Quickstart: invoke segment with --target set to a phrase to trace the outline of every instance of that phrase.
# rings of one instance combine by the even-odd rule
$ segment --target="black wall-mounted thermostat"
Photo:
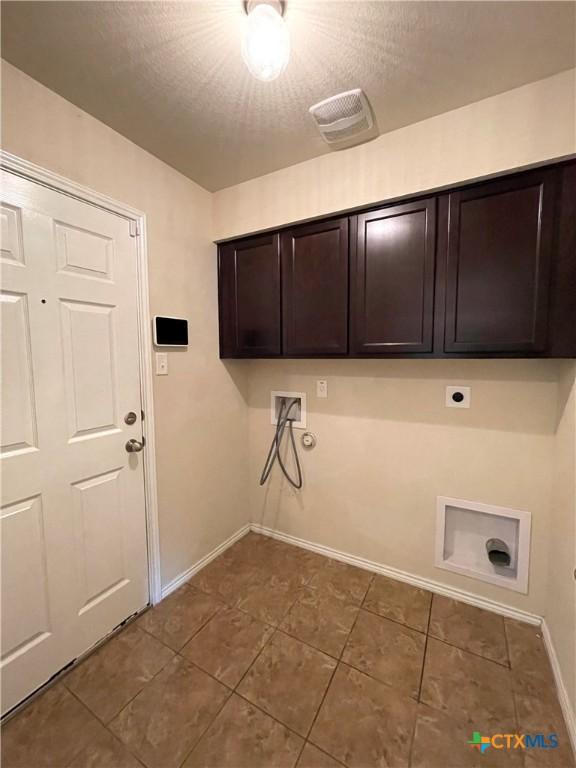
[[[188,321],[185,319],[163,316],[154,316],[153,321],[153,328],[154,344],[157,346],[184,347],[188,347]]]

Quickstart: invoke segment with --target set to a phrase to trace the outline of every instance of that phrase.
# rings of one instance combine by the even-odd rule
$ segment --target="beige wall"
[[[224,366],[218,359],[216,261],[211,229],[211,195],[137,146],[5,62],[2,71],[3,100],[2,121],[4,149],[137,208],[147,215],[151,313],[188,317],[190,324],[190,348],[169,352],[169,376],[154,378],[162,580],[164,586],[247,522],[246,405],[243,395],[246,371],[237,366]]]
[[[250,505],[253,521],[315,542],[542,615],[547,602],[547,556],[551,506],[551,479],[556,421],[557,361],[514,360],[326,361],[266,361],[250,363]],[[527,510],[533,514],[529,595],[524,595],[433,567],[436,503],[438,494]],[[294,493],[276,470],[268,488],[258,488],[258,478],[272,435],[269,412],[270,391],[275,389],[307,392],[308,427],[319,440],[313,451],[301,452],[306,482],[301,493]],[[443,391],[447,383],[472,386],[472,407],[468,410],[445,408]],[[325,400],[315,398],[315,379],[327,378],[329,395]]]
[[[570,154],[576,151],[575,104],[576,70],[571,70],[383,135],[371,142],[345,151],[331,153],[214,193],[214,238],[220,239],[396,197],[439,187]]]
[[[251,518],[256,522],[547,616],[567,676],[571,676],[572,631],[563,606],[571,596],[566,574],[572,566],[570,505],[574,499],[573,472],[576,407],[573,393],[567,397],[571,373],[562,368],[559,394],[557,361],[287,361],[220,363],[217,358],[215,251],[212,240],[553,158],[575,152],[573,73],[565,73],[383,136],[372,144],[319,158],[212,195],[9,65],[3,65],[3,142],[5,149],[143,210],[147,214],[152,312],[182,314],[190,319],[191,349],[170,354],[170,376],[155,380],[163,583],[167,583]],[[433,568],[435,498],[441,494],[531,510],[533,517],[530,593],[526,596]],[[274,388],[305,390],[309,396],[309,428],[318,435],[318,447],[304,455],[305,489],[298,496],[279,482],[277,471],[267,489],[258,488],[258,478],[272,432],[268,412],[269,391]],[[443,388],[448,382],[472,386],[473,406],[469,411],[445,409]],[[329,378],[329,399],[315,400],[315,378]]]
[[[573,686],[574,627],[569,608],[575,604],[566,575],[574,566],[574,522],[571,516],[569,468],[573,463],[574,414],[568,405],[557,435],[558,363],[551,361],[295,361],[250,363],[250,507],[253,521],[538,614],[549,613],[552,632],[565,674]],[[576,153],[576,70],[571,70],[398,130],[353,149],[332,153],[213,194],[214,239],[231,237],[559,158]],[[529,595],[523,595],[434,568],[435,499],[440,494],[530,510],[533,520]],[[305,455],[305,489],[298,495],[279,481],[277,473],[267,489],[258,488],[257,481],[271,436],[267,407],[271,388],[308,391],[311,429],[318,434],[318,447]],[[442,390],[447,383],[472,385],[474,406],[468,411],[445,409]],[[315,400],[315,378],[329,378],[329,399]]]
[[[576,712],[576,583],[573,575],[576,564],[576,363],[567,360],[561,366],[558,406],[558,424],[555,443],[552,509],[550,530],[549,578],[548,583],[549,597],[544,612],[556,649],[573,710]]]

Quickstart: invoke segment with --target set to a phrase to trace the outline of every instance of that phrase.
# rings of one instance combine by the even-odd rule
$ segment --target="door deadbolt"
[[[136,439],[131,439],[126,442],[125,447],[127,452],[131,453],[136,452],[141,452],[143,449],[145,444],[145,440],[143,437],[141,442]]]
[[[129,411],[126,415],[124,419],[125,423],[128,425],[133,425],[137,420],[137,416],[135,412]]]

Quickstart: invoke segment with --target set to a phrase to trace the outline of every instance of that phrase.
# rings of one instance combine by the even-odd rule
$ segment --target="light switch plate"
[[[156,362],[156,375],[168,375],[168,354],[164,352],[157,352],[155,356]]]
[[[327,380],[316,380],[316,394],[317,398],[327,398],[328,396],[327,384]]]
[[[445,403],[446,407],[463,408],[470,408],[471,398],[471,388],[466,386],[446,386],[446,396]]]

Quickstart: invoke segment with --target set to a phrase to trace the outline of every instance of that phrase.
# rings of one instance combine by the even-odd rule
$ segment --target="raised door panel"
[[[120,467],[112,471],[83,480],[72,485],[77,564],[81,598],[78,607],[80,615],[90,610],[117,590],[128,584],[126,565],[124,557],[124,538],[123,523],[126,513],[124,506],[122,483],[123,469]]]
[[[254,357],[279,355],[281,351],[280,276],[279,238],[277,233],[223,245],[219,250],[219,266],[220,348],[221,357],[236,356]]]
[[[41,496],[33,497],[3,506],[1,516],[2,565],[1,572],[2,600],[2,668],[12,662],[17,656],[25,654],[34,647],[48,639],[51,633],[51,625],[49,613],[48,580],[46,561],[46,545],[44,529],[44,513]]]
[[[283,289],[283,331],[285,355],[313,355],[317,354],[344,355],[348,350],[348,219],[330,221],[297,227],[282,233],[281,242]]]
[[[113,246],[113,239],[98,233],[75,227],[66,222],[55,222],[54,226],[58,269],[63,272],[68,272],[86,277],[108,280],[112,280]]]
[[[353,311],[352,324],[353,352],[357,354],[389,355],[411,353],[426,353],[432,351],[435,251],[435,199],[428,199],[423,201],[390,207],[358,216],[355,248],[353,252],[351,300]]]
[[[85,302],[61,301],[62,336],[67,405],[69,424],[69,440],[81,439],[117,429],[117,391],[113,334],[114,307]]]
[[[1,357],[2,377],[1,398],[2,420],[2,444],[0,454],[5,457],[37,450],[38,445],[34,379],[30,333],[28,300],[26,295],[5,291],[0,294],[1,323],[3,331]]]
[[[445,345],[445,352],[502,352],[543,351],[546,345],[551,256],[554,220],[555,171],[543,170],[509,179],[503,179],[449,194],[449,223],[447,265]]]
[[[22,233],[21,210],[17,207],[2,203],[0,205],[0,258],[4,263],[12,265],[24,265],[24,254],[22,242]]]

